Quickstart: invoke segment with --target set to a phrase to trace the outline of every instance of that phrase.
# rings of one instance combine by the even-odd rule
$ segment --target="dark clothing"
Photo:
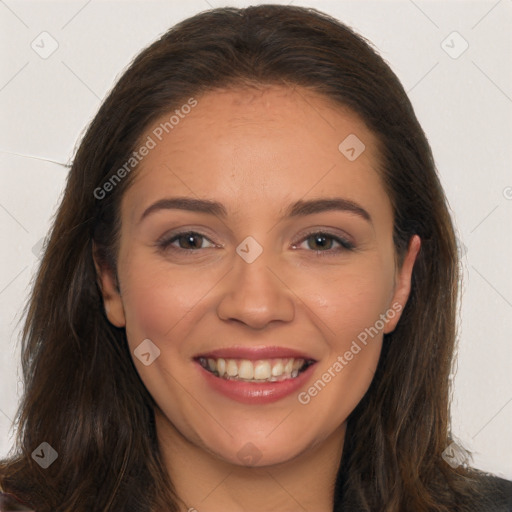
[[[474,504],[474,512],[512,512],[512,482],[498,477],[488,477],[489,490],[486,496]],[[16,500],[12,494],[7,494],[0,492],[0,512],[22,511],[27,512],[38,512]]]
[[[492,487],[488,495],[477,503],[475,503],[475,512],[512,512],[512,481],[511,481],[496,477],[490,477],[489,482]]]

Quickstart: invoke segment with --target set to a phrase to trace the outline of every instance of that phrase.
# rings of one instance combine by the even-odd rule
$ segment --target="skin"
[[[387,311],[404,307],[409,295],[412,268],[421,244],[418,236],[413,237],[401,268],[396,267],[392,235],[394,214],[377,170],[378,157],[376,139],[356,114],[306,90],[273,86],[256,89],[217,90],[198,97],[198,105],[147,154],[121,204],[121,228],[117,268],[120,292],[107,268],[98,267],[108,319],[116,326],[125,327],[131,352],[146,338],[159,347],[161,355],[146,367],[134,356],[135,367],[158,406],[155,411],[158,439],[167,469],[186,510],[190,507],[209,512],[230,510],[291,512],[298,510],[332,511],[333,486],[343,447],[346,419],[369,388],[379,357],[384,333],[393,331],[401,314],[396,314],[308,404],[299,403],[296,393],[268,405],[240,404],[210,389],[191,357],[210,350],[234,346],[281,346],[305,351],[318,361],[304,391],[325,373],[365,328],[371,327]],[[299,217],[283,218],[287,206],[296,200],[341,197],[357,203],[370,214],[371,222],[350,211],[327,211]],[[159,209],[140,219],[144,211],[159,199],[178,196],[215,200],[225,205],[227,217],[175,209]],[[164,250],[156,244],[162,237],[190,230],[205,236],[196,238],[196,250],[177,240]],[[249,235],[261,245],[263,253],[249,265],[234,250]],[[356,134],[367,149],[353,162],[337,149],[349,134]],[[320,248],[309,234],[321,231],[347,238],[355,244],[355,250],[346,250],[331,238]],[[259,458],[253,466],[246,466],[236,453],[250,442]],[[140,140],[152,134],[152,126]]]

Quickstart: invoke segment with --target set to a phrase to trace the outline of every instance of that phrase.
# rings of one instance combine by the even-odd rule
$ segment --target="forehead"
[[[158,199],[158,195],[186,195],[203,198],[213,198],[226,204],[233,214],[247,208],[260,206],[263,199],[279,211],[287,201],[309,195],[324,196],[335,194],[359,201],[365,195],[368,202],[386,204],[387,200],[378,171],[377,140],[359,117],[350,110],[306,89],[274,86],[258,89],[250,88],[215,90],[196,98],[197,104],[180,112],[169,122],[175,111],[164,114],[143,134],[142,141],[152,139],[154,146],[140,162],[133,184],[126,194],[125,203],[137,203],[140,207],[131,208],[131,213],[136,216],[148,201]]]

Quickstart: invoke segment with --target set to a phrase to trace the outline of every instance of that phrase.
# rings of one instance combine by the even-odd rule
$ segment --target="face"
[[[118,265],[119,293],[108,271],[99,268],[107,315],[114,325],[125,328],[135,366],[157,405],[158,429],[177,432],[198,448],[232,464],[272,465],[309,453],[343,428],[347,418],[369,387],[380,355],[383,334],[394,330],[409,294],[411,271],[420,243],[414,238],[401,268],[396,267],[392,239],[393,211],[377,169],[378,157],[376,139],[356,115],[306,90],[270,87],[259,90],[227,90],[210,92],[197,99],[197,104],[166,132],[160,128],[172,114],[163,116],[140,140],[153,141],[122,201]]]

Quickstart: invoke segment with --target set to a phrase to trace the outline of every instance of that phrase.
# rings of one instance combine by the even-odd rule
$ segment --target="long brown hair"
[[[344,451],[336,482],[334,510],[389,511],[466,510],[477,475],[461,467],[453,469],[440,457],[449,440],[449,376],[454,348],[458,274],[458,261],[453,227],[427,139],[399,80],[368,42],[340,22],[316,10],[289,6],[265,5],[242,9],[222,8],[201,13],[176,25],[137,57],[106,98],[78,148],[29,303],[22,343],[22,357],[25,391],[17,416],[18,434],[15,453],[0,465],[0,480],[4,488],[37,507],[38,512],[123,511],[178,510],[177,498],[165,471],[156,442],[152,398],[138,377],[127,346],[125,331],[112,326],[105,317],[93,262],[93,240],[101,261],[115,272],[120,201],[136,170],[110,188],[103,186],[127,162],[148,126],[159,117],[215,88],[273,84],[307,88],[357,113],[379,140],[380,171],[394,210],[394,241],[399,264],[413,234],[418,234],[423,242],[413,273],[411,295],[395,332],[386,335],[376,375],[365,397],[349,417]],[[58,453],[57,461],[44,470],[30,457],[41,442],[48,442]]]

